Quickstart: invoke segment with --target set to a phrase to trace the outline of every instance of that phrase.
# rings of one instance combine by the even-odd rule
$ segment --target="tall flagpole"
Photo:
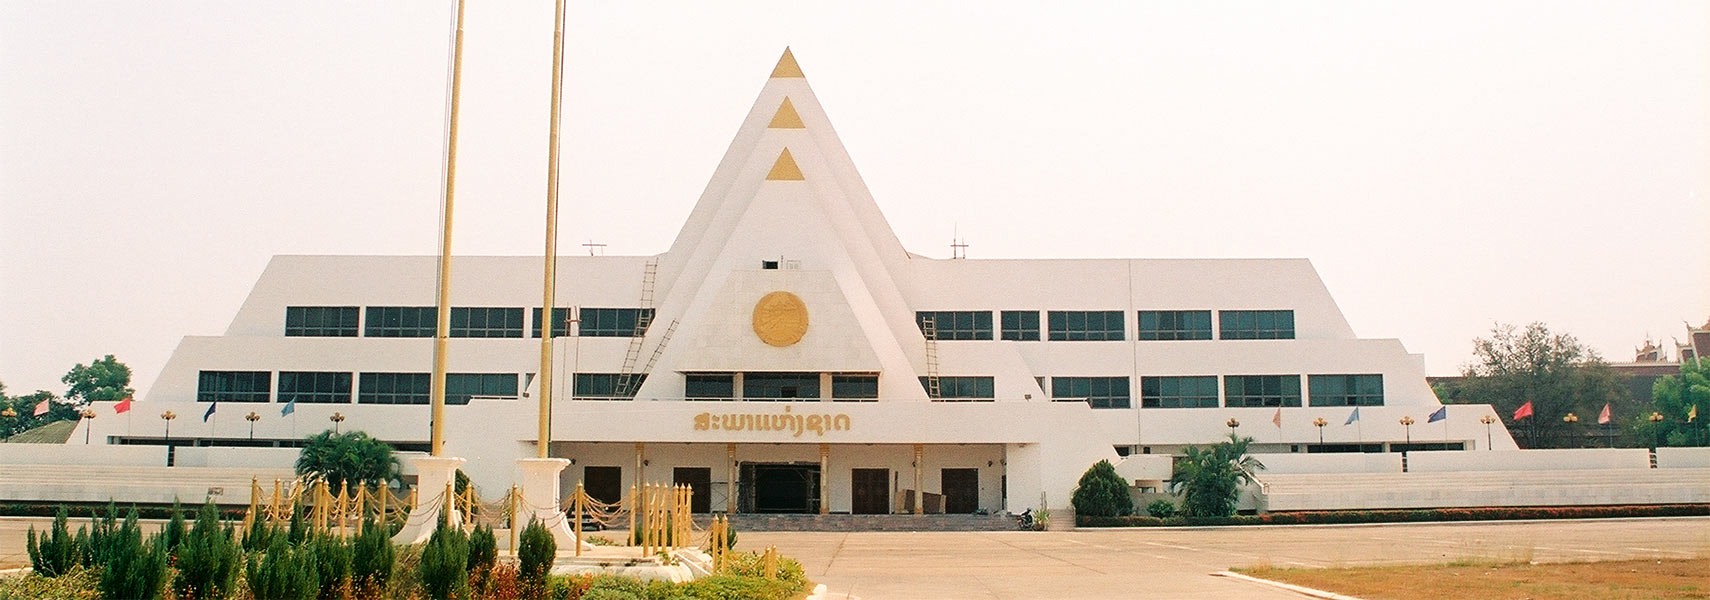
[[[437,281],[437,320],[434,347],[434,360],[431,378],[431,419],[430,452],[431,456],[441,456],[443,448],[444,411],[446,392],[446,357],[449,334],[450,312],[449,300],[451,251],[458,123],[459,95],[463,41],[464,0],[457,0],[452,26],[453,38],[450,60],[450,82],[447,99],[443,176],[441,237]]]
[[[548,166],[542,314],[540,318],[541,338],[538,397],[538,458],[549,458],[551,427],[552,354],[553,326],[557,323],[553,315],[558,211],[559,137],[561,114],[563,35],[565,12],[565,0],[558,0],[556,4],[553,52]]]

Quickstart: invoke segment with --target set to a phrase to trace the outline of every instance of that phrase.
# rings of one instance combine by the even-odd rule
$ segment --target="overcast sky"
[[[782,49],[790,44],[884,214],[910,251],[947,257],[953,230],[965,236],[971,257],[1309,257],[1360,337],[1398,338],[1436,374],[1454,373],[1494,322],[1542,321],[1579,337],[1611,360],[1628,360],[1647,334],[1667,342],[1710,316],[1710,4],[1701,1],[1567,2],[1530,2],[614,2],[573,2],[567,33],[561,250],[593,239],[614,255],[664,252],[690,210]],[[73,365],[110,353],[131,365],[144,392],[183,335],[220,335],[273,254],[434,254],[436,245],[450,2],[77,2],[0,0],[0,378],[13,393],[64,389],[57,379]],[[455,252],[537,255],[541,247],[552,6],[548,1],[473,0],[468,10]]]

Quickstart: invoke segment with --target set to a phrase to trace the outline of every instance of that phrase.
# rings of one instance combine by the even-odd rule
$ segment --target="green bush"
[[[1148,504],[1146,508],[1147,514],[1153,517],[1162,519],[1172,517],[1176,515],[1178,511],[1177,506],[1172,502],[1162,499],[1157,499]]]
[[[764,579],[764,561],[759,553],[733,553],[729,555],[721,574],[753,579]],[[778,581],[783,583],[792,593],[805,589],[807,582],[804,571],[799,562],[785,557],[779,557],[776,576]]]
[[[1240,437],[1232,432],[1227,441],[1208,447],[1188,446],[1183,459],[1177,463],[1176,470],[1169,486],[1172,491],[1180,492],[1183,498],[1182,513],[1192,517],[1227,517],[1235,513],[1240,484],[1253,482],[1254,472],[1266,468],[1263,464],[1247,454],[1248,447],[1254,439],[1250,437]]]
[[[168,553],[163,538],[144,539],[137,521],[137,512],[133,507],[122,524],[104,540],[105,566],[98,585],[102,598],[109,600],[154,600],[161,597],[166,577]]]
[[[175,497],[171,510],[171,517],[158,534],[165,538],[165,545],[174,561],[178,558],[179,549],[184,541],[187,529],[187,525],[183,513],[182,506]]]
[[[469,538],[460,528],[450,526],[442,521],[422,550],[419,574],[424,590],[430,599],[441,600],[463,597],[467,593],[468,576],[467,565],[469,550]]]
[[[1116,473],[1112,464],[1107,460],[1102,460],[1090,467],[1082,476],[1072,496],[1071,501],[1077,515],[1108,516],[1126,516],[1135,513],[1127,483]]]
[[[74,565],[71,569],[55,577],[47,577],[32,575],[5,577],[0,577],[0,600],[98,600],[100,596],[98,589],[100,574],[98,570]]]
[[[586,594],[594,594],[598,592],[614,592],[621,595],[616,597],[640,599],[646,597],[646,586],[638,578],[615,575],[603,574],[592,577]],[[584,595],[588,599],[588,595]]]
[[[799,593],[803,585],[795,584],[782,580],[769,580],[762,577],[742,577],[726,575],[711,575],[681,585],[682,596],[699,600],[785,600]]]
[[[292,545],[285,536],[274,536],[265,551],[249,555],[245,570],[245,579],[254,598],[269,600],[313,600],[319,590],[319,585],[316,559],[312,547]]]
[[[613,589],[606,588],[604,589],[592,589],[580,596],[580,600],[645,600],[641,595]]]
[[[312,544],[316,561],[319,594],[321,598],[338,598],[352,581],[353,557],[352,544],[341,536],[330,533],[320,533],[312,536]]]
[[[353,431],[340,434],[329,430],[307,437],[295,465],[297,475],[317,475],[325,478],[331,490],[339,490],[347,482],[353,485],[384,485],[398,478],[399,464],[390,445],[361,431]]]
[[[519,576],[525,583],[539,584],[544,581],[556,557],[556,543],[552,535],[542,523],[536,519],[531,519],[521,535],[518,548]]]
[[[84,553],[82,564],[87,567],[105,565],[113,550],[113,541],[118,530],[116,505],[110,501],[107,506],[105,516],[98,518],[92,513],[87,546],[83,546]]]
[[[34,573],[47,577],[55,577],[68,573],[80,562],[85,551],[77,544],[82,536],[74,537],[70,534],[68,526],[69,512],[62,506],[57,513],[49,530],[39,538],[32,524],[27,533],[26,548]]]
[[[239,548],[219,521],[218,511],[210,499],[201,509],[193,528],[187,534],[180,530],[179,544],[176,548],[176,572],[171,585],[177,598],[205,600],[222,598],[233,588],[240,567]],[[162,535],[163,546],[173,549],[171,535]]]
[[[498,553],[496,537],[492,527],[485,525],[478,525],[470,535],[467,570],[481,578],[497,564]]]
[[[302,543],[307,537],[309,532],[309,528],[304,515],[307,509],[297,504],[293,504],[291,517],[287,531],[287,539],[293,545]]]
[[[372,520],[365,520],[358,535],[353,542],[352,583],[357,590],[383,590],[393,571],[395,551],[386,527]]]

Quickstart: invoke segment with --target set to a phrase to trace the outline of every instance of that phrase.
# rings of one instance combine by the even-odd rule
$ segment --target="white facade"
[[[731,499],[732,475],[794,463],[767,476],[816,475],[824,484],[801,510],[858,511],[855,486],[880,480],[871,470],[858,485],[854,469],[884,469],[883,509],[898,511],[900,490],[950,494],[956,507],[992,511],[1065,505],[1077,477],[1092,463],[1124,453],[1165,455],[1227,435],[1232,416],[1261,452],[1367,449],[1410,441],[1473,448],[1515,449],[1505,429],[1480,423],[1489,406],[1450,406],[1446,422],[1425,422],[1440,406],[1426,383],[1422,360],[1393,339],[1358,339],[1308,261],[1301,259],[1181,260],[1146,259],[1022,260],[930,259],[906,252],[883,218],[794,60],[787,53],[763,89],[674,244],[659,256],[558,258],[559,307],[653,309],[645,335],[555,337],[552,455],[576,461],[564,473],[566,491],[594,467],[618,467],[620,487],[640,480],[670,482],[683,467],[709,474],[712,509],[794,510],[768,501],[765,480]],[[177,412],[171,437],[219,446],[258,440],[291,440],[326,429],[335,410],[348,418],[341,426],[412,447],[428,441],[428,406],[367,403],[364,378],[383,373],[424,376],[432,362],[432,337],[376,337],[369,329],[378,307],[431,307],[434,302],[434,257],[280,256],[271,262],[223,336],[184,338],[150,392],[129,417],[94,419],[95,435],[115,442],[160,443],[163,409]],[[515,377],[518,398],[481,398],[447,408],[447,454],[469,458],[465,470],[486,489],[502,489],[516,479],[514,459],[535,456],[538,338],[533,338],[542,260],[536,257],[458,257],[453,260],[452,306],[521,310],[522,330],[496,326],[498,338],[456,337],[449,342],[449,372]],[[744,396],[744,385],[774,373],[810,374],[819,397],[782,401],[689,401],[688,375],[729,376],[732,396]],[[1212,376],[1215,408],[1142,408],[1145,378]],[[1381,376],[1381,394],[1349,425],[1350,405],[1314,406],[1313,376]],[[363,320],[344,335],[286,335],[287,311],[306,307],[351,307]],[[1226,339],[1219,320],[1233,311],[1286,311],[1293,319],[1282,339]],[[1203,312],[1203,340],[1142,340],[1141,311]],[[1299,378],[1292,401],[1237,407],[1226,376]],[[978,340],[926,339],[917,312],[984,312],[989,320]],[[1122,324],[1093,333],[1109,341],[1053,341],[1053,312],[1114,311]],[[572,400],[572,374],[646,374],[645,383],[615,401]],[[332,373],[333,403],[297,402],[287,417],[284,373]],[[266,373],[267,389],[252,402],[235,402],[204,373]],[[1099,409],[1078,398],[1053,398],[1074,377],[1104,378],[1093,385],[1114,385]],[[779,308],[780,324],[757,323],[757,302],[776,291],[793,294],[807,314]],[[834,378],[876,378],[876,399],[833,400]],[[954,377],[969,377],[976,400],[942,401],[929,397],[923,378],[954,388]],[[1032,312],[1035,340],[1004,340],[1004,311]],[[1122,469],[1135,479],[1167,479],[1168,459],[1140,456]],[[812,384],[767,388],[780,395],[805,394]],[[771,327],[799,341],[762,340]],[[214,416],[202,422],[210,400],[221,398]],[[951,475],[965,487],[945,489]]]

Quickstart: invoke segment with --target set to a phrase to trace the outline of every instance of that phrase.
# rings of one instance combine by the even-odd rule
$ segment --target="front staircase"
[[[901,514],[875,515],[829,514],[737,514],[730,517],[731,525],[739,531],[783,531],[838,532],[867,531],[895,532],[984,531],[1001,531],[1017,529],[1015,517],[1001,513],[988,515],[962,514],[929,514],[923,515]],[[710,521],[710,516],[696,515],[696,527],[704,528]]]

